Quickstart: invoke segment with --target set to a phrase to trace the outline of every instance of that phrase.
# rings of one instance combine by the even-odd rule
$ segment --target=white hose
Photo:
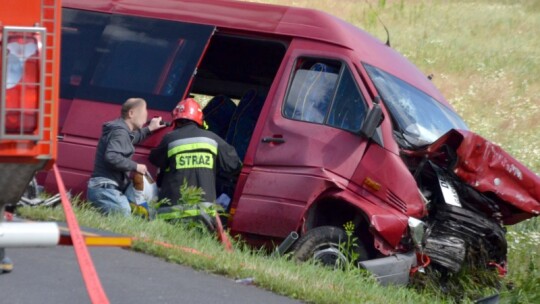
[[[55,246],[59,243],[60,233],[57,223],[4,223],[6,222],[0,224],[0,248],[17,247],[32,247],[51,246]]]

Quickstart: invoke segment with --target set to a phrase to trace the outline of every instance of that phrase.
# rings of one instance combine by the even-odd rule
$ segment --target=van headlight
[[[416,247],[421,250],[422,246],[423,240],[425,233],[426,224],[422,221],[413,217],[409,217],[408,221],[408,225],[410,230],[411,237]]]

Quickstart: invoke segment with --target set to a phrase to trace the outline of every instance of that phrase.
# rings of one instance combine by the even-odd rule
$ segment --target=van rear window
[[[89,12],[70,9],[64,9],[63,35],[62,74],[61,98],[79,98],[120,104],[130,97],[141,97],[147,99],[150,109],[170,110],[181,99],[214,27],[140,17]]]

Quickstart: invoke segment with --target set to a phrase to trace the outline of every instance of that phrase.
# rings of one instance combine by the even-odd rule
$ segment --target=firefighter
[[[197,102],[192,97],[179,102],[172,112],[172,117],[174,121],[174,130],[165,135],[158,147],[152,150],[149,157],[150,162],[161,169],[158,178],[158,183],[160,187],[159,200],[166,198],[170,200],[171,205],[177,205],[180,198],[180,187],[186,179],[188,186],[200,187],[204,192],[204,201],[213,203],[216,199],[216,177],[218,173],[236,177],[241,167],[241,162],[234,148],[217,135],[203,128],[203,113]]]

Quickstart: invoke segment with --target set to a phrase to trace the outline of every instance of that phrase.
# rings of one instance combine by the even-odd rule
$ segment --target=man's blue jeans
[[[134,202],[133,187],[130,185],[126,191],[126,193],[124,193],[119,190],[115,188],[89,187],[87,191],[87,198],[89,202],[101,212],[106,215],[116,213],[122,214],[125,216],[130,216],[131,212],[131,208],[129,202]]]

